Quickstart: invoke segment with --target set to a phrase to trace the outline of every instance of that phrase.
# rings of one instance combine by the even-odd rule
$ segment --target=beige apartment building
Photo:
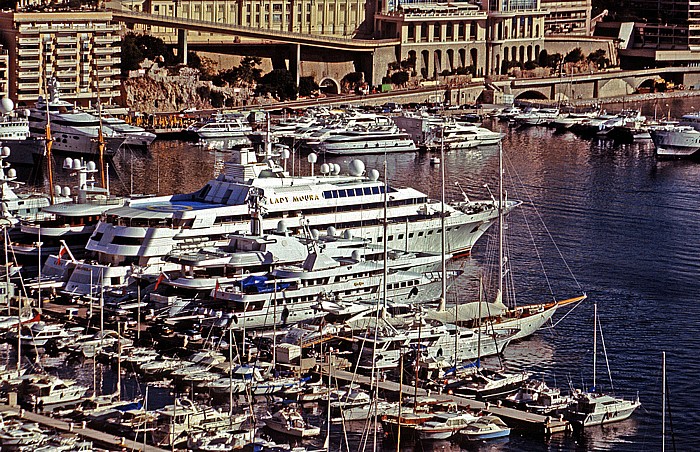
[[[592,7],[591,0],[541,0],[541,7],[547,10],[548,13],[545,18],[545,35],[558,34],[591,36],[591,11]]]
[[[9,52],[4,47],[0,45],[0,98],[8,97],[9,57]]]
[[[30,105],[45,93],[48,79],[54,77],[59,81],[61,98],[86,106],[96,100],[98,88],[103,102],[119,97],[120,49],[120,25],[112,23],[112,14],[108,12],[96,12],[74,11],[69,12],[54,11],[50,12],[0,12],[0,39],[8,52],[9,83],[8,96],[20,104]]]

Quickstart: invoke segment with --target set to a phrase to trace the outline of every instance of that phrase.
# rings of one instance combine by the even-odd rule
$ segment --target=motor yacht
[[[385,235],[383,226],[385,190],[388,198],[387,216],[389,223],[386,237],[390,248],[408,251],[439,251],[441,247],[441,203],[414,189],[385,186],[376,170],[365,173],[364,164],[358,160],[350,162],[350,175],[340,175],[340,168],[321,165],[322,175],[293,178],[270,159],[259,162],[251,149],[242,149],[232,153],[232,159],[225,164],[224,172],[195,193],[143,199],[131,199],[124,207],[108,210],[85,247],[103,265],[126,268],[129,273],[132,265],[143,275],[158,276],[162,271],[177,270],[179,266],[165,262],[164,257],[175,249],[194,249],[209,245],[227,243],[229,234],[246,232],[251,226],[251,202],[261,207],[252,209],[265,212],[256,219],[259,232],[276,230],[280,222],[292,233],[300,233],[304,227],[326,229],[331,226],[374,243],[382,243]],[[498,216],[497,202],[493,201],[464,201],[474,209],[464,208],[456,209],[449,204],[445,204],[446,253],[466,254]],[[504,210],[509,211],[518,204],[509,200]]]
[[[60,99],[59,92],[59,82],[53,78],[48,82],[49,90],[49,98],[39,97],[34,107],[30,109],[29,124],[31,133],[38,135],[46,134],[47,114],[49,119],[53,151],[84,155],[97,155],[100,138],[100,130],[107,154],[115,154],[125,141],[126,137],[101,123],[100,118],[79,109],[69,102]]]

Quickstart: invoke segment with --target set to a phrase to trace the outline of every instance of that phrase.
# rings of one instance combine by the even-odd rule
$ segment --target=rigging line
[[[582,303],[587,299],[585,298],[584,298],[579,301],[565,314],[555,323],[551,325],[551,328],[554,328],[570,314]]]
[[[518,179],[526,194],[530,204],[535,212],[546,232],[552,242],[554,247],[557,251],[565,266],[571,276],[579,289],[584,290],[564,257],[560,247],[556,244],[550,231],[536,206],[535,205],[529,192],[525,189],[525,185],[517,172],[515,172]]]
[[[520,212],[528,232],[532,241],[533,247],[544,276],[549,292],[552,297],[552,299],[556,301],[556,297],[554,295],[550,279],[544,264],[540,250],[536,243],[533,231],[527,216],[525,213],[525,209],[521,207]],[[509,175],[509,178],[513,181],[513,173],[515,176],[522,186],[522,181],[520,178],[511,161],[506,157],[507,164],[506,169]],[[528,192],[523,188],[533,209],[538,213]],[[552,242],[554,241],[549,231],[547,231]],[[543,220],[540,216],[540,220],[544,226]]]
[[[603,335],[602,325],[601,324],[600,319],[598,319],[598,328],[600,333],[601,339],[601,343],[603,350],[606,363],[607,370],[613,395],[615,394],[614,386],[607,353],[606,347]]]

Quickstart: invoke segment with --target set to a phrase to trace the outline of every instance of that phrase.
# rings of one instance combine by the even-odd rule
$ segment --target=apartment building
[[[555,34],[578,35],[591,35],[591,0],[540,0],[542,9],[547,10],[544,27],[545,29],[545,35]]]
[[[141,2],[122,1],[123,8],[154,14],[250,27],[292,32],[338,36],[352,36],[366,31],[366,2],[362,0],[250,0],[243,1],[230,0],[150,0]],[[157,35],[169,33],[168,29],[152,27],[150,32]]]
[[[8,86],[9,97],[20,104],[31,105],[41,95],[45,94],[48,79],[53,77],[59,81],[61,98],[82,105],[88,105],[96,100],[98,89],[103,103],[119,96],[120,33],[120,25],[112,23],[112,13],[99,11],[53,11],[49,12],[3,11],[0,15],[0,39],[8,52],[9,81]]]
[[[0,44],[0,98],[8,97],[8,88],[9,66],[9,52]]]
[[[693,0],[620,0],[615,10],[611,12],[612,20],[596,24],[595,35],[618,38],[619,52],[621,66],[625,69],[634,69],[647,67],[700,65],[700,2]]]

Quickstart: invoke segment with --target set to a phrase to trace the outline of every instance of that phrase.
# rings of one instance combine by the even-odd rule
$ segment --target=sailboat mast
[[[662,452],[665,452],[665,427],[666,419],[665,421],[666,403],[666,354],[664,350],[662,353],[662,448]]]
[[[96,83],[96,90],[98,106],[98,118],[99,122],[98,137],[98,146],[100,169],[101,181],[102,187],[106,187],[105,174],[105,165],[104,158],[105,144],[103,130],[103,124],[101,110],[101,99],[99,85],[99,71],[95,69]],[[132,166],[129,167],[132,171],[132,178],[133,174]],[[131,191],[133,195],[133,185]],[[133,157],[133,150],[132,152],[132,159]]]
[[[441,126],[441,166],[440,164],[441,170],[441,254],[442,288],[440,306],[439,310],[445,310],[447,288],[446,259],[445,252],[446,254],[445,210],[445,173],[444,150],[444,123]]]
[[[596,366],[597,344],[597,303],[594,303],[594,330],[593,353],[593,387],[595,392],[596,384]]]
[[[387,241],[388,233],[388,220],[387,216],[388,206],[388,190],[387,165],[386,158],[385,156],[384,165],[384,205],[383,232],[384,236],[383,245],[383,257],[384,261],[383,270],[383,287],[382,291],[383,295],[383,307],[382,316],[386,316],[387,303],[387,299],[388,257],[388,245]]]
[[[503,292],[503,263],[504,259],[503,254],[503,221],[504,223],[503,214],[503,149],[501,144],[499,142],[499,201],[498,205],[499,241],[499,262],[498,285],[498,293],[497,295],[500,302]]]
[[[45,136],[46,144],[45,142],[46,152],[47,165],[49,180],[49,191],[51,204],[55,204],[55,195],[53,181],[52,142],[53,143],[51,134],[50,117],[50,112],[49,105],[51,98],[46,99],[46,121]],[[50,96],[48,92],[45,94]]]

